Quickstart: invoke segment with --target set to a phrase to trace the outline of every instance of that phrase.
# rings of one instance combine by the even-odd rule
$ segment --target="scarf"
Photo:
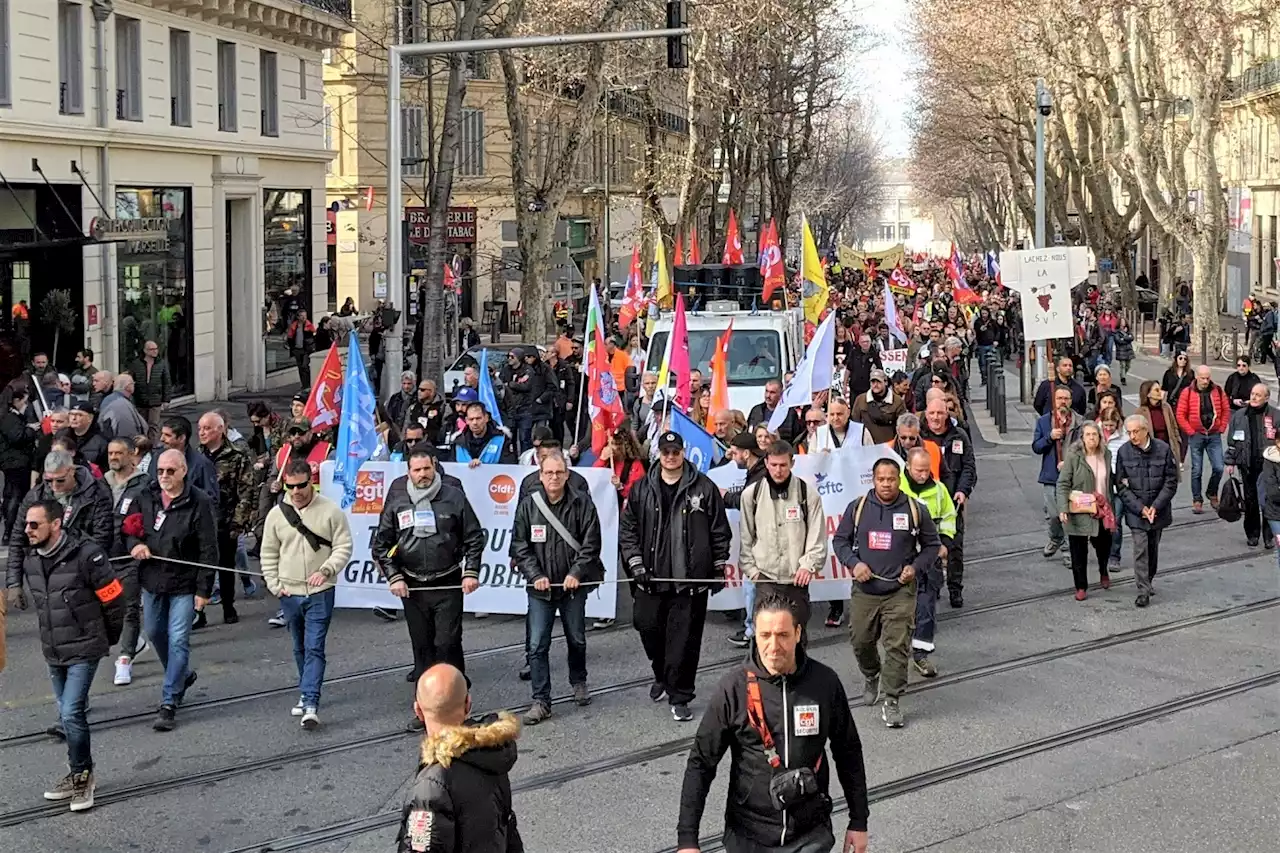
[[[1056,442],[1056,447],[1057,459],[1061,462],[1064,458],[1063,450],[1064,444],[1070,440],[1070,430],[1072,423],[1072,415],[1069,411],[1065,416],[1059,411],[1054,411],[1053,423],[1054,427],[1062,431],[1062,435]]]
[[[425,526],[417,524],[418,511],[432,511],[431,501],[439,494],[443,481],[438,472],[433,479],[425,488],[419,489],[413,484],[411,480],[406,482],[407,493],[414,508],[415,518],[415,525],[413,529],[413,535],[417,538],[425,538],[434,534],[436,530],[430,530]]]

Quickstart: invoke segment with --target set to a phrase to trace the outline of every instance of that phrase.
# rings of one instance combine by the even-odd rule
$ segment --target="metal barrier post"
[[[1002,370],[995,378],[995,382],[996,396],[999,402],[999,407],[995,414],[996,423],[999,434],[1004,435],[1007,431],[1007,408],[1006,399],[1005,376]]]

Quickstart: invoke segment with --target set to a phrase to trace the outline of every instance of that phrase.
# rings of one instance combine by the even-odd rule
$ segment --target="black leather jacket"
[[[700,590],[693,584],[654,584],[663,579],[722,579],[729,554],[731,534],[719,488],[686,460],[670,518],[662,513],[660,493],[661,466],[654,466],[644,478],[635,483],[621,514],[619,528],[620,553],[627,573],[643,585],[689,593]],[[671,538],[660,550],[659,544],[664,535]]]
[[[411,586],[446,581],[454,576],[460,563],[465,563],[461,576],[478,578],[485,541],[485,533],[464,492],[446,480],[431,503],[437,531],[424,537],[415,536],[413,520],[414,505],[407,490],[408,478],[406,474],[394,480],[388,489],[373,541],[372,556],[389,584],[404,581]]]

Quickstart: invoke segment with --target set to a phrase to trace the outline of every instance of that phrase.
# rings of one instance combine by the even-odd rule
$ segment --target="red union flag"
[[[311,420],[313,429],[320,430],[336,426],[340,420],[342,405],[343,370],[336,342],[329,349],[318,377],[313,386],[304,411],[305,416]]]
[[[740,233],[735,211],[731,208],[727,225],[725,246],[722,261],[723,265],[739,265],[744,263],[744,257]]]
[[[890,284],[893,290],[908,295],[913,295],[916,291],[917,286],[907,273],[899,266],[895,267],[890,276]]]

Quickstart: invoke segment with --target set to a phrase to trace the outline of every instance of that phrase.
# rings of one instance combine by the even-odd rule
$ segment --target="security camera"
[[[1053,107],[1051,94],[1047,88],[1042,88],[1038,94],[1037,103],[1038,112],[1043,116],[1047,117],[1051,115]]]

